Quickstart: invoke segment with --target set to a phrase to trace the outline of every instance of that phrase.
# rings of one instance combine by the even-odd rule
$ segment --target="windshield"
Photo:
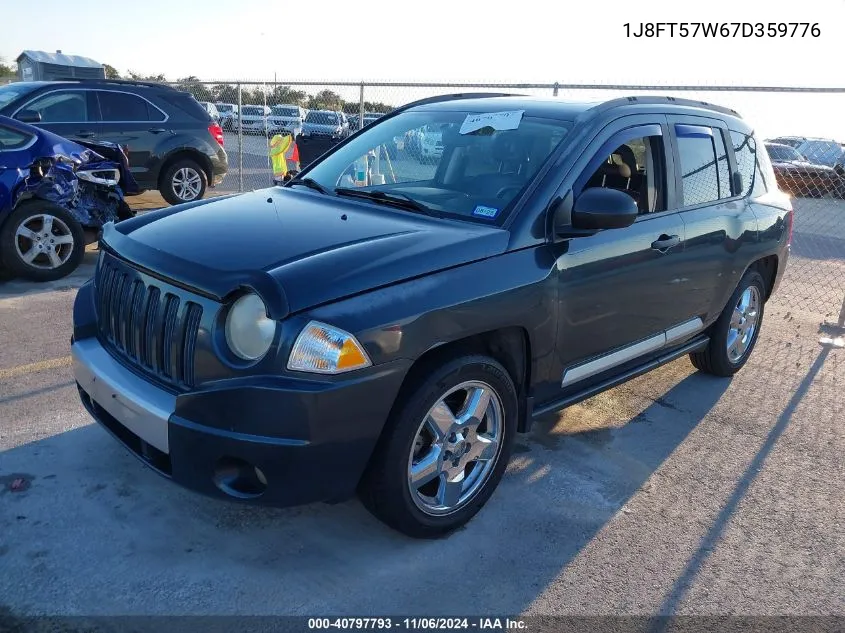
[[[244,115],[256,115],[260,116],[264,114],[264,109],[260,107],[243,107],[242,111]]]
[[[826,141],[806,141],[799,149],[803,155],[807,157],[809,161],[818,164],[829,166],[833,166],[842,159],[842,150],[841,146],[835,143]]]
[[[531,181],[540,167],[561,142],[571,126],[570,122],[527,116],[517,113],[493,115],[493,126],[479,128],[471,123],[478,113],[458,110],[430,112],[409,110],[368,127],[360,135],[303,173],[303,178],[309,178],[331,193],[337,188],[354,188],[358,193],[376,191],[411,201],[440,216],[497,224],[504,222],[513,202]]]
[[[767,145],[767,150],[772,160],[779,161],[802,161],[802,156],[793,148],[787,146]]]
[[[333,112],[311,111],[306,116],[305,122],[320,125],[337,125],[339,124],[337,115]]]
[[[21,84],[16,84],[12,83],[2,87],[0,87],[0,109],[1,109],[14,100],[34,90],[36,86]]]
[[[272,109],[272,113],[278,116],[295,117],[299,118],[299,112],[297,108],[292,107],[278,106],[274,106]]]

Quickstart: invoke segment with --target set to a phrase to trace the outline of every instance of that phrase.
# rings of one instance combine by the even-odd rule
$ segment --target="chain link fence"
[[[634,94],[672,96],[706,102],[734,109],[756,129],[765,146],[755,147],[752,140],[732,138],[738,161],[753,160],[754,152],[763,152],[772,162],[778,186],[792,197],[795,214],[792,254],[782,286],[773,301],[785,309],[786,320],[800,313],[820,323],[819,338],[841,345],[845,314],[845,150],[845,120],[838,114],[845,109],[845,88],[813,88],[704,86],[516,84],[432,84],[280,82],[180,82],[170,84],[192,93],[198,100],[215,104],[224,133],[230,169],[218,192],[248,191],[273,184],[269,142],[274,134],[293,134],[299,143],[302,162],[307,163],[342,138],[393,109],[414,100],[445,94],[502,92],[579,101],[600,101]],[[302,130],[313,125],[322,125],[336,137],[311,148]],[[429,160],[421,146],[408,146],[407,152],[414,155],[423,171]],[[729,177],[724,164],[711,165],[724,187]],[[699,170],[686,175],[694,179]]]

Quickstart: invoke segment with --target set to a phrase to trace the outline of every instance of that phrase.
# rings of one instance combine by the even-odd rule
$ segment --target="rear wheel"
[[[505,369],[493,359],[485,356],[464,356],[441,365],[394,411],[362,481],[360,495],[365,506],[378,518],[391,527],[415,538],[430,538],[445,534],[467,523],[484,505],[497,487],[507,465],[516,432],[517,398],[513,382]]]
[[[68,275],[78,268],[84,256],[86,240],[83,227],[66,209],[50,202],[39,200],[31,200],[20,204],[7,220],[0,231],[0,254],[5,265],[12,274],[27,279],[44,282],[58,280]]]
[[[168,167],[162,176],[160,191],[162,196],[169,204],[174,205],[201,199],[205,193],[208,184],[206,172],[193,160],[189,159],[178,160]]]
[[[731,376],[744,366],[751,354],[758,338],[763,319],[765,299],[765,283],[760,273],[755,270],[749,270],[745,274],[713,328],[708,346],[704,350],[690,354],[691,363],[700,371],[723,377]]]

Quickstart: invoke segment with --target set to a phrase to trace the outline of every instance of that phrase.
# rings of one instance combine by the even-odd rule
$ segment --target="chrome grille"
[[[105,253],[95,279],[96,301],[101,338],[106,347],[116,356],[159,379],[178,387],[193,387],[195,378],[194,357],[203,309],[200,304],[183,299],[147,278],[138,271]]]

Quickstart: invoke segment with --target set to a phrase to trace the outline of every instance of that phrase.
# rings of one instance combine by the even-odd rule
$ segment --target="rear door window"
[[[123,92],[103,91],[97,91],[103,122],[146,122],[163,120],[163,114],[157,109],[153,107],[145,100],[139,96]]]
[[[727,158],[719,129],[706,126],[679,124],[675,125],[684,207],[704,204],[731,197],[730,182],[727,166]],[[717,141],[721,144],[720,153],[717,153]],[[724,168],[720,168],[720,162],[724,164]]]

